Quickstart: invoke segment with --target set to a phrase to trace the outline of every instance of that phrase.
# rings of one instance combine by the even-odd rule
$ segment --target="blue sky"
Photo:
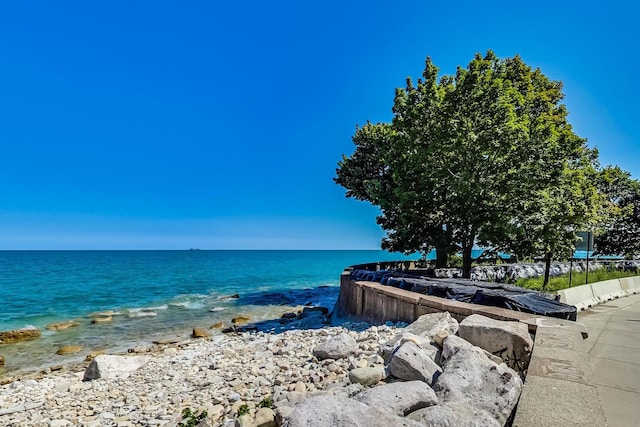
[[[518,55],[550,77],[564,82],[570,121],[577,133],[599,148],[602,164],[617,164],[640,179],[640,126],[637,113],[640,34],[637,30],[638,7],[630,2],[501,2],[390,2],[386,1],[264,2],[141,2],[2,2],[0,13],[0,249],[182,249],[192,247],[211,249],[378,249],[382,233],[375,223],[376,208],[344,197],[344,190],[331,182],[340,156],[353,150],[351,138],[357,124],[390,120],[394,89],[403,86],[407,76],[419,77],[428,54],[447,75],[469,62],[474,53],[492,49],[501,57]]]

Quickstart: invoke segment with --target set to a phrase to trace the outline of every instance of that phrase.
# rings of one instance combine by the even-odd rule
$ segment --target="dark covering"
[[[553,317],[575,321],[577,317],[577,311],[575,307],[558,301],[554,296],[531,290],[509,285],[497,283],[474,281],[467,279],[438,279],[424,276],[424,272],[407,270],[392,271],[388,270],[371,271],[363,270],[352,270],[351,277],[355,280],[370,281],[422,294],[482,305],[499,307],[522,312]]]

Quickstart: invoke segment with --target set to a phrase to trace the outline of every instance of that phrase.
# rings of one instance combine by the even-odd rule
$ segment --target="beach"
[[[362,390],[363,386],[349,382],[348,372],[355,367],[380,365],[379,346],[395,335],[400,325],[371,326],[365,323],[347,323],[340,326],[328,326],[318,329],[296,329],[275,334],[262,332],[219,335],[207,338],[189,338],[173,343],[139,346],[121,357],[146,357],[149,362],[125,378],[83,380],[89,361],[67,365],[56,371],[49,369],[15,378],[0,387],[0,426],[115,426],[162,425],[173,426],[181,421],[183,410],[188,408],[195,413],[207,412],[210,425],[235,425],[240,410],[245,407],[251,416],[256,413],[261,402],[271,401],[285,412],[297,402],[311,396],[324,395],[348,396]],[[347,333],[358,343],[358,351],[346,359],[318,361],[312,354],[314,347],[331,337]]]

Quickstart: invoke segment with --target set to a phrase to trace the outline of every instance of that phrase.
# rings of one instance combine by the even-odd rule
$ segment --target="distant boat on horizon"
[[[193,251],[199,251],[202,249],[196,248],[191,248],[188,250]]]

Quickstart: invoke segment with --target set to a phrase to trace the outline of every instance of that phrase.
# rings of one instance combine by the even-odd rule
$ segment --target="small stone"
[[[257,427],[277,427],[276,420],[276,416],[273,410],[270,408],[262,407],[264,408],[259,408],[255,415],[255,419],[254,424]]]
[[[89,361],[89,362],[96,358],[97,356],[105,354],[105,351],[103,350],[94,350],[85,357],[85,361]]]
[[[214,421],[218,420],[224,414],[225,410],[224,406],[220,404],[217,404],[207,408],[207,413],[210,419]]]
[[[300,392],[298,393],[302,393],[306,392],[306,387],[304,383],[300,381],[298,381],[293,388],[293,391]]]

